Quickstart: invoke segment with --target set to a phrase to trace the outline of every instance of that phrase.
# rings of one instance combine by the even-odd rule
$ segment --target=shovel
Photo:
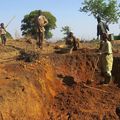
[[[99,57],[98,57],[95,62],[95,66],[91,75],[90,81],[89,79],[87,82],[90,83],[94,81],[93,79],[95,72],[95,71],[97,68],[98,63],[99,61]]]

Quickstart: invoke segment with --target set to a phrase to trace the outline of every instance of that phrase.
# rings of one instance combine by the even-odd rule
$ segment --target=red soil
[[[26,63],[22,61],[15,61],[15,59],[11,62],[4,62],[0,64],[0,120],[118,120],[118,117],[115,112],[116,106],[120,104],[120,92],[119,84],[120,75],[119,77],[120,71],[120,65],[119,67],[120,61],[117,54],[114,60],[113,73],[115,85],[114,83],[108,86],[103,86],[98,84],[101,79],[104,79],[100,75],[100,71],[98,67],[96,67],[97,63],[98,56],[95,54],[95,50],[82,49],[78,51],[71,54],[59,54],[53,53],[46,55],[40,54],[40,58],[34,62],[30,63]],[[88,84],[90,79],[94,80],[92,84]]]

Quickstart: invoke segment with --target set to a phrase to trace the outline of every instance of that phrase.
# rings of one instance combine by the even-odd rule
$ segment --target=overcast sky
[[[87,14],[79,12],[79,9],[83,0],[0,0],[1,4],[0,11],[0,22],[4,22],[6,24],[8,23],[10,19],[14,16],[16,16],[16,17],[11,23],[8,27],[7,29],[14,37],[16,30],[20,35],[21,33],[20,29],[21,23],[21,21],[24,17],[24,15],[29,14],[31,11],[36,10],[48,11],[50,12],[56,17],[57,21],[57,27],[53,32],[53,40],[59,39],[63,38],[63,35],[60,30],[61,30],[62,26],[68,25],[71,29],[73,33],[74,31],[75,36],[79,37],[83,39],[89,39],[96,38],[96,27],[97,23],[95,18],[92,16],[88,16]],[[120,33],[120,29],[119,25],[120,23],[120,19],[118,24],[110,25],[110,32],[115,34],[119,34]]]

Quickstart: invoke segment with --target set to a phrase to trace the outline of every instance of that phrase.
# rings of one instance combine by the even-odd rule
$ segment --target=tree
[[[71,31],[71,30],[69,26],[66,26],[62,27],[61,33],[62,31],[64,35],[68,36],[68,35]]]
[[[80,12],[90,13],[91,16],[91,14],[96,18],[98,16],[99,16],[104,20],[102,21],[106,21],[108,23],[117,23],[120,16],[120,3],[118,6],[117,1],[118,0],[84,0],[83,4],[82,2],[82,7],[80,7]]]
[[[38,10],[36,10],[29,13],[30,14],[25,15],[23,20],[22,21],[21,29],[22,31],[22,35],[28,36],[29,35],[35,38],[37,37],[37,33],[36,35],[37,31],[36,32],[37,29],[37,17],[42,14],[47,18],[49,23],[45,26],[46,32],[45,30],[45,35],[47,39],[52,37],[52,35],[51,30],[56,28],[56,19],[50,12]]]

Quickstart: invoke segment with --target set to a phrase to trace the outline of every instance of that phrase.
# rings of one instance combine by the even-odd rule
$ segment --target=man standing
[[[4,23],[1,23],[0,29],[0,33],[2,44],[2,45],[6,45],[6,31],[4,25]]]
[[[109,32],[109,28],[108,25],[101,21],[101,19],[98,15],[97,20],[98,23],[97,28],[97,38],[98,40],[100,35],[100,48],[98,49],[101,49],[103,41],[103,34],[106,33],[106,35],[108,30]]]
[[[103,82],[103,84],[109,84],[110,80],[111,82],[112,77],[111,70],[112,72],[113,61],[112,46],[111,42],[109,41],[108,40],[108,35],[105,33],[104,32],[102,36],[103,38],[103,44],[101,50],[101,72],[103,76],[105,79]]]
[[[44,32],[45,34],[45,28],[44,28],[48,23],[48,21],[45,16],[41,15],[40,15],[37,20],[38,26],[38,31],[37,29],[38,33],[38,37],[39,41],[38,39],[39,48],[41,48],[42,50],[44,38],[45,37]]]

